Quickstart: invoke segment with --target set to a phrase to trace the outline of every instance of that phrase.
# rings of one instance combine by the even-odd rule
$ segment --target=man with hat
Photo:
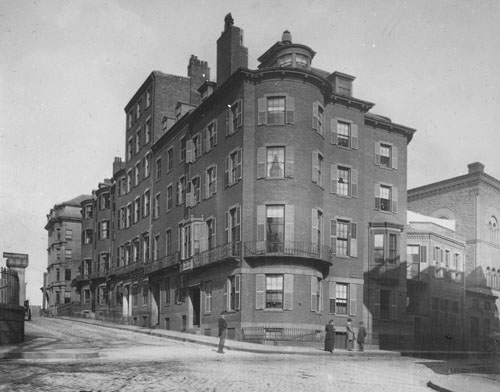
[[[224,353],[224,350],[223,352],[225,342],[227,326],[227,322],[225,318],[226,311],[224,309],[221,313],[218,321],[219,335],[220,338],[218,348],[218,353]]]

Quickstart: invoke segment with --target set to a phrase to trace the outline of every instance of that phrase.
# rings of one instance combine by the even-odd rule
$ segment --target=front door
[[[201,302],[200,297],[201,295],[199,286],[195,286],[197,287],[191,287],[189,288],[189,292],[192,314],[192,327],[196,328],[197,326],[199,329],[200,325],[201,317],[200,318],[201,312]]]

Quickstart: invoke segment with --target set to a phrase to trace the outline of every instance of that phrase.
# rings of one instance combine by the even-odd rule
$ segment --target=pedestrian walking
[[[365,339],[367,335],[367,332],[363,322],[361,321],[360,320],[357,336],[357,342],[359,347],[359,351],[363,352],[364,351]]]
[[[351,318],[348,318],[347,321],[346,329],[347,333],[347,347],[348,351],[352,351],[353,350],[355,335],[355,333],[351,324],[352,320]]]
[[[333,352],[335,343],[335,328],[333,319],[331,319],[325,327],[326,334],[325,339],[325,351]]]
[[[227,326],[227,322],[225,318],[226,311],[225,310],[221,312],[218,322],[219,334],[219,338],[218,353],[224,353],[224,350],[223,352],[225,342]]]

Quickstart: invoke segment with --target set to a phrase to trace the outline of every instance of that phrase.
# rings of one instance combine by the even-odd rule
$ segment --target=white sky
[[[372,112],[388,116],[395,122],[418,129],[409,147],[408,188],[467,173],[467,164],[477,160],[485,164],[487,173],[500,179],[498,122],[500,97],[500,2],[493,0],[398,0],[279,0],[273,1],[85,0],[22,1],[0,0],[0,252],[29,253],[31,263],[27,270],[28,296],[34,304],[41,304],[42,275],[47,266],[46,215],[54,204],[91,192],[102,179],[111,177],[113,157],[123,156],[125,123],[123,108],[152,70],[186,76],[189,57],[193,54],[210,63],[212,80],[216,74],[216,41],[223,29],[225,14],[231,12],[236,24],[244,30],[244,44],[249,48],[249,68],[257,68],[257,58],[279,39],[285,29],[291,30],[293,42],[305,44],[317,52],[312,66],[332,72],[336,70],[356,76],[353,93],[356,97],[377,103]]]

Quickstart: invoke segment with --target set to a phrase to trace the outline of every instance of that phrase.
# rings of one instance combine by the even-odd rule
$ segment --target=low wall
[[[25,310],[22,306],[6,304],[0,304],[0,345],[11,344],[24,341],[24,324]]]

